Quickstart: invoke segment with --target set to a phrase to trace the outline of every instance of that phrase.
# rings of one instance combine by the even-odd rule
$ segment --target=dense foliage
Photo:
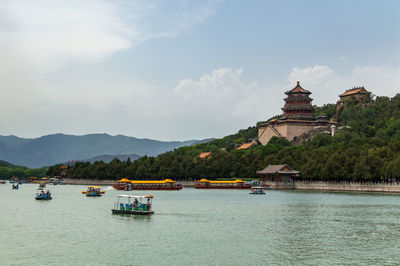
[[[229,136],[206,143],[181,148],[162,154],[157,157],[143,157],[133,162],[129,160],[124,162],[115,159],[108,164],[102,162],[88,163],[76,163],[68,172],[69,178],[82,178],[115,179],[126,177],[132,179],[154,179],[165,178],[193,180],[199,178],[257,178],[256,171],[265,167],[269,164],[289,164],[294,168],[301,171],[301,178],[308,180],[341,181],[345,180],[360,181],[386,181],[400,178],[400,94],[392,98],[386,97],[379,97],[362,102],[358,102],[354,99],[346,102],[342,108],[337,109],[335,103],[316,108],[316,115],[323,115],[336,120],[342,129],[333,137],[329,135],[319,135],[302,145],[294,146],[284,139],[274,138],[265,146],[256,145],[247,150],[234,149],[239,145],[257,137],[258,125]],[[211,158],[205,159],[199,159],[199,153],[207,151],[213,152]],[[49,167],[48,175],[58,175],[58,166]]]
[[[13,177],[13,176],[17,176],[20,178],[25,178],[34,176],[35,177],[43,177],[45,176],[48,169],[46,168],[33,169],[21,166],[15,166],[9,163],[4,161],[0,161],[0,179],[9,179]]]

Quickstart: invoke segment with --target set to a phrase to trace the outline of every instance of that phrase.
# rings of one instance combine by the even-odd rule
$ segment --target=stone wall
[[[316,135],[321,134],[327,134],[331,135],[331,127],[329,126],[319,126],[315,127],[309,131],[298,136],[294,139],[293,138],[292,144],[296,145],[300,145],[303,144],[308,141],[313,139]]]
[[[315,126],[315,124],[305,124],[307,123],[301,124],[288,124],[284,123],[286,124],[281,124],[275,125],[273,130],[272,125],[268,125],[260,127],[258,131],[258,139],[262,145],[266,145],[273,136],[282,137],[283,137],[291,141],[296,137],[301,135],[312,130]],[[276,133],[278,132],[279,134]]]
[[[295,182],[286,183],[272,182],[268,182],[271,186],[272,189],[285,189],[308,190],[331,191],[363,192],[377,192],[396,193],[400,193],[400,184],[394,183],[371,183],[349,182],[312,182],[299,181]]]
[[[312,130],[315,126],[314,124],[288,124],[283,126],[287,127],[287,130],[286,128],[287,133],[286,138],[290,141],[292,141],[294,138]]]
[[[265,146],[273,136],[278,136],[275,132],[270,126],[263,126],[265,127],[260,127],[258,130],[258,139],[261,144]]]

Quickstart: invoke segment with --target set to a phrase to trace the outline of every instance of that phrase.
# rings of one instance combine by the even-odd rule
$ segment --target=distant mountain
[[[27,143],[33,140],[34,139],[26,138],[21,138],[13,135],[7,136],[1,136],[0,134],[0,141],[4,143],[7,147],[12,148],[14,148],[22,144]]]
[[[214,138],[207,138],[209,139],[199,140],[194,142],[190,145],[195,145],[200,144],[207,143],[212,141],[216,139]]]
[[[102,155],[128,155],[135,154],[139,156],[147,155],[154,156],[184,146],[190,146],[200,140],[178,141],[171,141],[167,142],[148,139],[140,139],[121,135],[113,136],[106,134],[91,134],[79,136],[60,134],[53,134],[37,138],[29,139],[20,138],[15,136],[0,136],[0,160],[4,160],[13,164],[31,167],[41,167],[74,160],[83,160]]]
[[[134,161],[140,158],[141,156],[142,155],[134,154],[130,154],[128,155],[102,155],[96,156],[82,161],[92,162],[91,163],[98,161],[102,161],[106,163],[108,163],[112,160],[116,158],[122,161],[126,161],[129,157],[131,161]]]

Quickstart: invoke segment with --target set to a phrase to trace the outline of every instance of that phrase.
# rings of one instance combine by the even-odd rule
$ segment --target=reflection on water
[[[0,223],[2,225],[0,247],[1,264],[31,264],[84,265],[89,264],[132,265],[261,265],[272,264],[283,265],[302,264],[321,265],[344,264],[395,264],[399,262],[398,255],[400,251],[400,199],[398,195],[327,193],[288,191],[267,191],[267,195],[249,195],[248,191],[222,190],[205,190],[185,189],[181,191],[151,191],[154,196],[153,207],[156,214],[149,216],[142,216],[110,214],[119,191],[109,190],[101,198],[89,198],[81,194],[85,186],[51,186],[54,200],[43,202],[34,200],[36,185],[23,185],[19,191],[12,191],[9,185],[0,185],[0,193],[2,197]],[[135,191],[122,194],[147,194],[148,192]]]
[[[126,221],[134,220],[139,222],[143,221],[150,222],[152,217],[152,215],[127,215],[115,213],[111,215],[117,217],[123,221],[125,220]]]

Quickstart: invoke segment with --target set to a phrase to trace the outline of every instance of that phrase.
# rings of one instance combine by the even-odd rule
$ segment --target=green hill
[[[294,146],[285,139],[273,138],[266,146],[256,145],[247,150],[234,149],[239,145],[257,137],[257,125],[248,128],[232,135],[206,143],[186,147],[182,147],[155,157],[142,157],[134,162],[122,162],[118,160],[114,160],[108,164],[84,164],[76,165],[70,172],[70,178],[82,178],[82,173],[95,172],[104,174],[94,175],[98,178],[163,178],[184,179],[211,178],[257,178],[256,172],[269,164],[281,164],[286,163],[301,171],[301,178],[309,180],[340,181],[346,180],[363,181],[385,181],[400,178],[400,94],[392,98],[386,97],[378,97],[374,100],[362,103],[354,101],[349,101],[338,111],[335,104],[331,104],[316,108],[316,115],[324,115],[335,119],[338,123],[338,127],[346,126],[333,137],[329,135],[318,135],[301,145]],[[199,153],[212,151],[211,159],[199,159]]]
[[[17,166],[12,164],[5,161],[0,160],[0,179],[9,179],[14,176],[21,178],[29,177],[33,176],[40,177],[44,177],[46,173],[47,169],[47,168],[32,169],[22,166]]]

